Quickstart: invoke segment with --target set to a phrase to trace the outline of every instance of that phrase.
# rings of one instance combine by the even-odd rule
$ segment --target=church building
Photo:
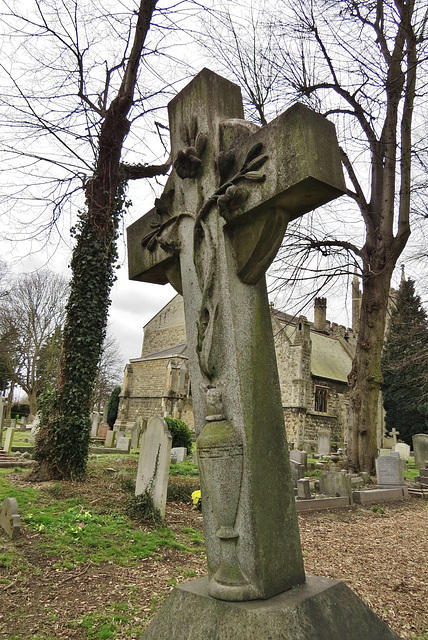
[[[326,298],[315,299],[314,322],[309,322],[303,315],[297,318],[271,308],[271,314],[278,366],[285,423],[288,441],[298,448],[317,451],[318,431],[327,429],[330,433],[331,445],[339,447],[347,443],[348,431],[348,388],[347,377],[350,372],[355,348],[360,295],[357,278],[353,284],[353,328],[349,329],[327,321]],[[141,357],[133,359],[125,367],[124,383],[120,399],[118,422],[123,425],[136,420],[138,415],[147,420],[154,415],[159,415],[180,418],[194,430],[191,386],[187,351],[183,299],[178,294],[145,325]]]

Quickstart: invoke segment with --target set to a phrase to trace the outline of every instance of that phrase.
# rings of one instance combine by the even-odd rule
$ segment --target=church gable
[[[142,357],[157,353],[186,343],[186,336],[183,297],[178,294],[153,317],[144,327],[144,334],[142,350]]]

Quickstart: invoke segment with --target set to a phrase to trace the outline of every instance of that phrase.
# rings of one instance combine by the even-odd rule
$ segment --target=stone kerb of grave
[[[128,262],[130,279],[163,284],[169,282],[183,295],[199,465],[209,578],[184,589],[177,589],[143,636],[149,639],[219,637],[287,637],[265,631],[274,605],[253,603],[262,631],[250,620],[248,600],[268,599],[294,587],[290,594],[281,595],[282,627],[287,628],[286,618],[295,616],[299,593],[312,603],[312,612],[319,611],[318,594],[322,592],[322,609],[332,611],[333,590],[315,577],[310,588],[305,581],[269,307],[264,273],[275,257],[289,221],[342,194],[345,188],[334,127],[323,117],[297,104],[260,129],[244,120],[240,88],[204,68],[168,105],[173,169],[161,197],[155,202],[155,208],[128,228]],[[339,627],[348,616],[339,615],[336,620],[329,619],[329,639],[356,638],[355,629],[359,624],[354,617],[349,634]],[[301,607],[303,638],[317,637],[319,618],[310,616],[311,605]],[[359,632],[358,638],[394,638],[385,625],[371,613],[370,633]],[[241,600],[241,610],[230,603]],[[184,630],[183,619],[190,621]]]
[[[141,441],[139,458],[136,481],[135,495],[137,496],[148,490],[152,498],[154,506],[158,508],[163,518],[165,515],[165,510],[171,454],[171,450],[172,438],[169,432],[166,421],[161,417],[155,416],[148,421],[147,427],[142,436]]]

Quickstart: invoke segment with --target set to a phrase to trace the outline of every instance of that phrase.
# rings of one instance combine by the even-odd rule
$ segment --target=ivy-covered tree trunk
[[[81,214],[75,233],[76,243],[71,263],[72,274],[65,326],[62,354],[56,388],[49,401],[43,405],[41,424],[36,443],[36,458],[38,465],[33,475],[38,480],[70,478],[83,478],[86,472],[90,433],[89,408],[106,329],[111,286],[114,280],[114,267],[116,259],[116,243],[119,221],[122,210],[127,176],[123,171],[120,161],[123,143],[130,127],[127,117],[132,106],[138,68],[145,40],[157,0],[141,0],[132,48],[118,93],[107,110],[98,112],[103,119],[99,135],[98,154],[93,176],[85,185],[86,211]]]

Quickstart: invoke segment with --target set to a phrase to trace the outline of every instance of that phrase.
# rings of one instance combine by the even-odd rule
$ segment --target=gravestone
[[[20,426],[19,428],[20,432],[25,432],[26,430],[26,419],[23,415],[20,420]]]
[[[347,497],[351,497],[351,480],[350,476],[339,471],[322,471],[319,478],[320,486],[320,493],[326,496]]]
[[[205,69],[168,105],[173,171],[155,208],[128,228],[128,264],[131,279],[161,284],[169,282],[183,295],[203,507],[203,515],[209,578],[175,591],[143,636],[148,639],[179,638],[190,640],[204,638],[263,637],[247,620],[252,603],[244,601],[268,599],[293,587],[293,596],[284,596],[292,617],[296,606],[295,593],[307,593],[305,581],[269,307],[264,274],[275,257],[289,221],[342,194],[344,186],[334,129],[328,121],[301,105],[295,105],[261,130],[244,120],[240,88]],[[253,606],[263,633],[271,612],[271,605],[257,602]],[[306,638],[315,637],[315,620],[302,612]],[[338,627],[329,638],[354,637],[341,634]],[[225,608],[237,600],[243,607]],[[367,638],[382,637],[373,630]]]
[[[309,478],[302,478],[297,481],[297,498],[300,499],[311,499],[311,495]]]
[[[166,421],[162,417],[155,416],[149,420],[147,427],[143,434],[141,441],[136,483],[135,495],[139,495],[148,490],[153,500],[154,506],[158,509],[163,517],[165,516],[165,510],[170,462],[170,457],[172,438],[168,430]]]
[[[98,432],[98,428],[101,420],[101,415],[97,412],[93,412],[92,414],[91,427],[91,437],[97,437]]]
[[[35,443],[37,433],[39,429],[40,423],[40,416],[39,412],[37,412],[31,425],[31,429],[29,437],[29,441],[30,445]]]
[[[131,449],[135,449],[139,448],[140,443],[141,431],[141,425],[137,421],[132,428],[131,431]]]
[[[100,438],[105,439],[107,433],[110,429],[109,425],[105,423],[100,423],[98,427],[97,437]]]
[[[425,467],[425,461],[428,460],[428,434],[417,434],[412,437],[415,465],[416,468],[420,469]]]
[[[405,485],[403,470],[403,465],[401,460],[399,457],[391,456],[384,456],[376,458],[376,467],[377,483],[380,488],[385,488]]]
[[[6,431],[5,440],[3,448],[6,453],[9,454],[11,453],[15,429],[11,426],[12,427],[8,427]]]
[[[0,509],[0,525],[6,532],[9,537],[13,540],[17,539],[20,534],[20,517],[18,513],[18,508],[17,499],[13,498],[5,498]]]
[[[130,453],[131,445],[131,438],[123,436],[118,436],[116,440],[116,448],[119,450],[127,452],[125,453]]]
[[[330,439],[331,433],[330,429],[320,429],[318,432],[318,454],[322,456],[327,456],[330,452]]]
[[[290,451],[290,460],[292,460],[299,464],[303,465],[305,470],[307,469],[307,453],[306,451],[302,451],[295,449],[294,449]]]
[[[106,434],[104,445],[107,448],[112,448],[115,446],[116,432],[112,430],[109,429]]]
[[[391,436],[393,440],[394,444],[394,447],[397,443],[397,436],[400,435],[400,431],[399,433],[395,428],[392,428],[391,432]]]
[[[405,461],[409,460],[410,456],[410,447],[408,444],[404,443],[397,443],[394,447],[394,451],[398,452],[401,459]]]
[[[297,487],[297,483],[299,479],[301,479],[305,477],[305,469],[304,465],[294,461],[294,460],[290,459],[290,464],[291,476],[294,487]]]
[[[4,420],[6,416],[7,403],[5,399],[2,397],[0,397],[0,447],[3,440],[3,434]]]
[[[175,447],[171,449],[171,458],[175,457],[175,462],[183,462],[186,460],[187,456],[187,451],[186,447]]]

